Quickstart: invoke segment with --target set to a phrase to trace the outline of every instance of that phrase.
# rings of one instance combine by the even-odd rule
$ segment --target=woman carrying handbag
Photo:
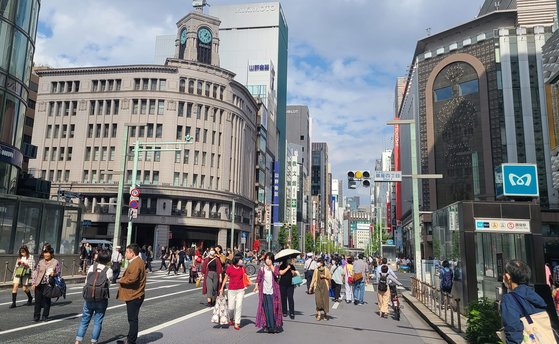
[[[21,285],[24,291],[28,298],[27,305],[32,305],[33,298],[30,291],[29,287],[29,283],[31,279],[31,273],[33,269],[34,265],[34,260],[32,255],[30,255],[29,251],[26,245],[23,245],[18,252],[18,258],[15,265],[13,278],[12,299],[12,303],[9,308],[16,308],[16,303],[18,287]]]
[[[37,265],[33,274],[32,287],[35,293],[35,298],[34,321],[37,322],[41,319],[41,308],[43,311],[42,320],[47,322],[50,313],[51,299],[43,294],[49,283],[51,277],[60,274],[61,269],[58,261],[54,257],[54,250],[50,245],[46,245],[42,250],[43,257]]]

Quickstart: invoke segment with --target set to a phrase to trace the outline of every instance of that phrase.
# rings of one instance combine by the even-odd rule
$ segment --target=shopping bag
[[[329,297],[333,297],[335,296],[334,289],[331,287],[329,290]]]
[[[298,286],[302,284],[303,283],[302,278],[301,276],[297,275],[296,275],[292,277],[292,285]]]
[[[523,333],[523,343],[535,343],[539,344],[556,343],[554,334],[548,314],[545,310],[541,312],[529,315],[520,300],[520,296],[513,292],[510,293],[521,308],[523,317],[520,318],[524,328]]]
[[[201,285],[202,281],[202,277],[200,277],[196,279],[196,288],[199,288]]]
[[[252,283],[250,279],[246,273],[243,273],[243,285],[245,288],[250,286],[251,284],[252,286]]]
[[[213,309],[213,313],[212,315],[211,322],[214,323],[221,325],[225,325],[229,323],[228,314],[227,298],[223,295],[219,295],[216,299],[215,305]]]

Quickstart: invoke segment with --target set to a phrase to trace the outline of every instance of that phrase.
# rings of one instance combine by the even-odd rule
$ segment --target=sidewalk
[[[376,292],[365,292],[365,305],[356,306],[345,302],[338,304],[330,303],[330,320],[316,321],[314,295],[305,294],[306,287],[302,286],[295,289],[295,302],[296,316],[294,320],[284,318],[283,332],[278,334],[267,334],[256,328],[254,324],[257,306],[257,294],[247,293],[244,300],[241,324],[241,329],[237,331],[227,325],[221,326],[211,323],[212,309],[208,308],[176,319],[171,322],[152,327],[140,332],[138,343],[179,343],[186,342],[185,337],[188,337],[188,342],[201,343],[216,343],[220,342],[235,343],[255,343],[261,341],[272,344],[283,344],[287,341],[291,343],[321,344],[350,341],[354,342],[373,341],[384,343],[444,343],[434,330],[418,326],[419,329],[407,319],[404,313],[400,321],[381,318],[377,315]],[[142,322],[140,314],[140,328],[148,326]]]

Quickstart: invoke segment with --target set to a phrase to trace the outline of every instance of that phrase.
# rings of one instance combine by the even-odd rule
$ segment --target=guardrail
[[[68,277],[85,276],[84,272],[80,271],[80,258],[75,258],[71,256],[59,257],[57,258],[60,264],[61,273],[63,277]],[[10,257],[6,260],[2,259],[3,263],[0,266],[1,271],[0,272],[0,284],[12,283],[14,268],[15,266],[16,256]]]
[[[462,321],[460,311],[460,298],[454,298],[451,294],[444,292],[428,283],[421,281],[414,277],[411,277],[411,288],[412,295],[447,324],[451,326],[456,331],[461,334],[462,330]]]

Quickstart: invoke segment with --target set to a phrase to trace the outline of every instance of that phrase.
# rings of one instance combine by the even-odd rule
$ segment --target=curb
[[[413,297],[409,291],[406,291],[401,294],[405,300],[416,313],[425,321],[440,335],[449,343],[458,344],[467,344],[467,342],[464,337],[463,337],[455,331],[448,325],[415,298]]]
[[[69,284],[74,284],[85,283],[85,279],[86,277],[84,274],[83,276],[79,275],[80,276],[77,275],[73,276],[62,276],[66,283]],[[11,289],[13,285],[11,281],[10,282],[6,282],[0,283],[0,290],[7,289]]]

